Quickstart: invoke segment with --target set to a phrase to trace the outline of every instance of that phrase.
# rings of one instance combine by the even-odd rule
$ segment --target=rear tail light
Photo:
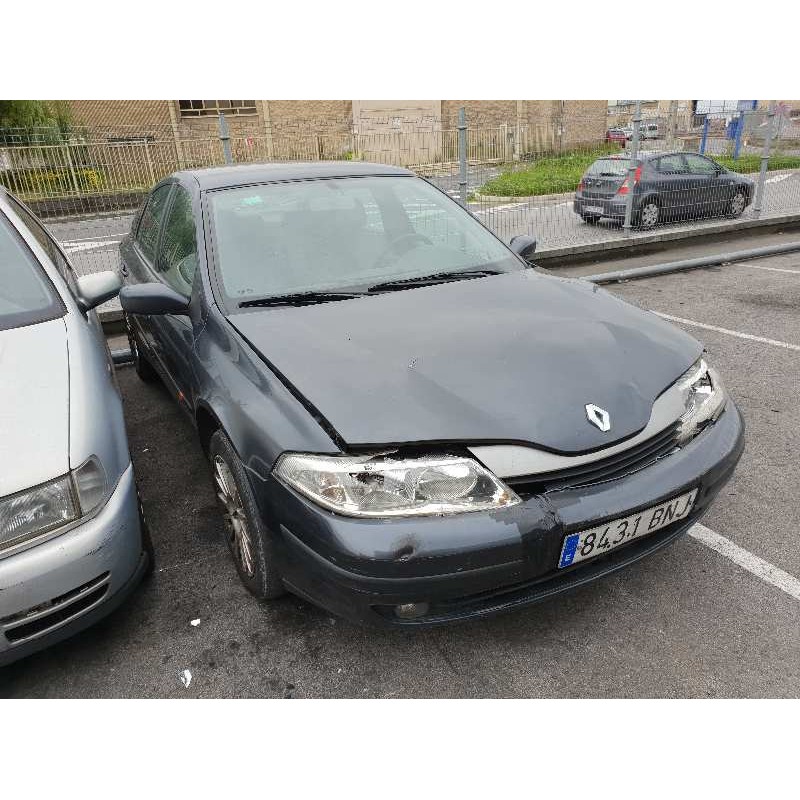
[[[628,193],[629,189],[629,185],[628,183],[629,177],[627,174],[617,192],[618,195],[623,195]],[[634,176],[634,180],[633,184],[635,188],[637,183],[638,185],[641,175],[642,168],[640,164],[636,169]]]
[[[577,187],[577,192],[581,192],[583,191],[585,187],[583,178],[582,177]]]

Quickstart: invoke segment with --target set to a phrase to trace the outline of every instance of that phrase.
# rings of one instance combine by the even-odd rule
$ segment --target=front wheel
[[[660,217],[660,208],[657,202],[653,199],[648,199],[643,202],[638,215],[638,228],[648,230],[654,228],[658,224]]]
[[[731,217],[738,217],[742,215],[747,204],[745,193],[740,191],[736,193],[730,201],[728,207],[728,215]]]
[[[240,460],[227,436],[221,429],[212,434],[209,444],[209,455],[217,497],[222,509],[226,540],[242,583],[258,600],[273,599],[285,594],[285,590],[275,559],[272,535],[262,521],[250,484]]]

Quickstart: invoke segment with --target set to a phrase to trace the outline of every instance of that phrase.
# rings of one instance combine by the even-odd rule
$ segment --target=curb
[[[552,248],[536,252],[536,262],[562,258],[566,256],[622,250],[627,250],[630,255],[638,249],[654,243],[692,239],[760,228],[800,222],[800,212],[770,217],[713,223],[699,228],[666,230],[657,233],[639,234],[615,240]]]
[[[775,255],[800,251],[800,241],[795,241],[778,245],[774,245],[694,258],[635,268],[625,269],[585,276],[580,279],[599,284],[605,284],[656,276],[694,269],[716,266]]]

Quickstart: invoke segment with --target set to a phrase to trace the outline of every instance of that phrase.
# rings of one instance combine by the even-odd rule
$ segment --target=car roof
[[[414,176],[413,172],[404,168],[388,165],[364,162],[342,161],[318,161],[314,162],[288,162],[244,164],[183,171],[175,173],[173,177],[180,179],[192,178],[196,181],[201,190],[209,190],[268,182],[343,177],[384,176]]]

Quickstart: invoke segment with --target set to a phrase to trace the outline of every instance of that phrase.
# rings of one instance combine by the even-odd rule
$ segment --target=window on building
[[[188,117],[216,116],[221,112],[227,115],[253,115],[257,113],[255,100],[178,100],[181,117]]]

